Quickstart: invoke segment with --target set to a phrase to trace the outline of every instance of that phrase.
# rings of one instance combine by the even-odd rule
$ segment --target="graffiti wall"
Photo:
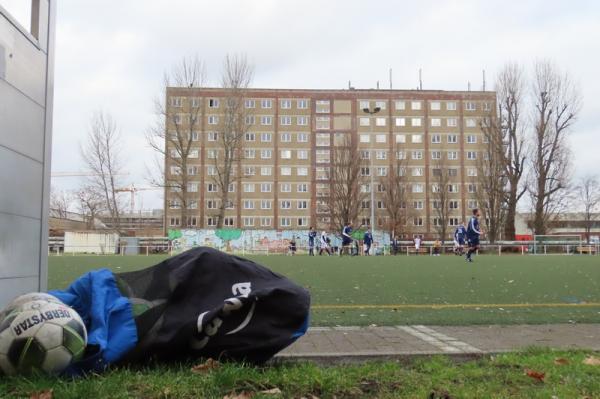
[[[198,230],[169,230],[169,237],[175,250],[185,250],[197,246],[207,246],[230,252],[240,252],[247,251],[271,253],[286,252],[292,239],[296,241],[297,249],[306,249],[308,245],[308,230],[252,230],[230,229],[202,229]],[[375,235],[375,241],[384,245],[389,245],[389,238],[386,234],[380,233]],[[335,247],[341,245],[341,238],[330,233],[331,245]],[[352,235],[357,239],[362,239],[363,232],[357,231]],[[316,241],[318,247],[319,232]]]

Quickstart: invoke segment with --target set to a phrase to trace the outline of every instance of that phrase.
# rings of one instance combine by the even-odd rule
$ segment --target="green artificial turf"
[[[488,255],[476,257],[474,263],[466,263],[463,258],[450,255],[438,257],[424,256],[348,257],[310,257],[304,256],[253,256],[249,258],[285,275],[310,290],[312,298],[312,325],[363,325],[436,324],[441,325],[541,323],[600,323],[600,256],[521,256],[517,255],[501,256]],[[160,262],[166,256],[51,256],[49,262],[49,288],[64,288],[76,277],[93,268],[108,267],[117,273],[142,268]],[[441,307],[405,308],[407,304],[428,305],[467,304],[465,308],[445,308]],[[542,304],[542,306],[507,307],[506,304]],[[361,305],[381,305],[381,308],[360,308]],[[563,304],[558,306],[543,304]]]
[[[582,361],[593,353],[579,351],[555,352],[548,350],[531,350],[523,353],[505,354],[457,364],[442,356],[414,360],[410,363],[386,362],[373,362],[357,365],[323,367],[310,363],[284,364],[261,368],[234,364],[222,364],[199,375],[191,371],[192,364],[167,365],[153,364],[140,369],[130,368],[114,369],[100,376],[92,376],[72,381],[43,376],[33,377],[0,378],[0,398],[32,397],[52,390],[53,397],[63,399],[100,398],[223,398],[227,395],[232,398],[417,398],[600,398],[600,366],[585,365]],[[542,380],[527,375],[530,370],[543,376]]]

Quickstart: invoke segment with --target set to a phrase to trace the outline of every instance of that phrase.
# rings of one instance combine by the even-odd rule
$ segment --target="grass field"
[[[202,374],[195,374],[190,371],[192,364],[174,365],[153,365],[139,369],[114,369],[105,374],[72,381],[47,377],[0,379],[0,398],[21,397],[42,398],[34,394],[53,390],[54,398],[111,398],[224,398],[227,394],[231,398],[249,399],[270,398],[422,398],[600,398],[600,367],[582,364],[588,353],[579,351],[557,352],[546,350],[534,350],[519,354],[506,354],[460,364],[456,364],[443,357],[416,360],[410,364],[391,362],[378,362],[349,366],[321,367],[308,363],[288,364],[262,368],[231,364],[226,364]],[[546,374],[543,381],[527,376],[527,369]],[[263,391],[281,393],[269,394]]]
[[[363,325],[436,324],[440,325],[542,323],[600,323],[600,257],[586,256],[489,256],[476,257],[475,263],[467,264],[462,258],[452,256],[432,257],[428,256],[360,257],[254,256],[249,258],[287,276],[310,290],[312,298],[312,325]],[[75,278],[91,269],[105,267],[121,272],[142,268],[160,262],[165,256],[62,256],[49,258],[49,288],[64,288]]]

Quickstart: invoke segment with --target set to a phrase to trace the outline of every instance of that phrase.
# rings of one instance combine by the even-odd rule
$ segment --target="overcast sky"
[[[492,88],[496,71],[507,61],[517,61],[530,68],[535,59],[548,57],[570,73],[581,88],[584,106],[571,137],[576,174],[598,169],[598,139],[600,135],[600,1],[458,1],[348,1],[222,0],[218,1],[182,0],[59,0],[57,18],[53,150],[53,172],[66,172],[83,170],[78,149],[85,137],[90,115],[100,109],[111,113],[117,121],[124,137],[126,164],[131,175],[126,178],[139,186],[146,186],[145,165],[151,162],[152,153],[145,143],[144,132],[153,121],[152,98],[162,94],[160,85],[162,73],[183,57],[196,54],[207,64],[209,84],[218,84],[220,63],[226,53],[245,52],[255,67],[254,87],[281,88],[346,88],[350,79],[356,88],[373,88],[379,79],[383,87],[389,87],[388,72],[392,67],[394,88],[415,88],[418,83],[418,69],[422,68],[424,89],[466,90],[469,81],[473,90],[481,89],[483,68],[487,74],[488,88]],[[160,193],[145,192],[137,201],[146,208],[161,207]],[[57,186],[67,188],[78,185],[77,179],[60,178],[53,181]],[[4,4],[19,3],[26,0],[0,0]]]

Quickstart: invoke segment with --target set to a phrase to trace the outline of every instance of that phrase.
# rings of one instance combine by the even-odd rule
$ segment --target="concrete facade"
[[[19,293],[46,290],[47,274],[48,204],[49,196],[53,93],[54,34],[56,1],[52,0],[31,0],[31,27],[26,27],[18,23],[3,6],[0,0],[0,307]]]
[[[364,160],[374,158],[370,168],[365,168],[366,173],[374,174],[376,183],[402,161],[406,167],[406,189],[412,193],[406,207],[411,216],[399,235],[406,239],[418,235],[428,238],[436,236],[436,217],[434,196],[432,192],[441,159],[444,164],[443,173],[452,173],[451,210],[448,234],[452,233],[455,225],[466,218],[477,204],[472,185],[478,158],[483,155],[484,143],[481,122],[495,111],[495,92],[422,90],[323,90],[249,89],[244,92],[247,108],[251,109],[239,172],[244,176],[232,190],[232,203],[225,215],[225,226],[244,229],[306,229],[310,226],[329,230],[329,217],[325,199],[329,191],[329,172],[334,151],[348,137],[365,155]],[[187,132],[194,156],[188,158],[188,168],[193,171],[188,186],[191,198],[188,204],[187,220],[182,220],[178,192],[165,191],[166,229],[191,228],[211,228],[217,223],[215,218],[217,197],[212,186],[211,170],[215,160],[222,156],[217,137],[222,134],[227,90],[212,88],[190,88],[168,87],[166,94],[167,101],[166,152],[165,178],[168,183],[180,173],[174,158],[179,156],[173,146],[171,137],[177,136],[177,131]],[[385,230],[389,220],[379,183],[375,185],[375,204],[364,200],[357,224],[370,225],[370,207],[375,206],[376,228]],[[377,114],[370,116],[362,111],[366,108],[381,108]]]

